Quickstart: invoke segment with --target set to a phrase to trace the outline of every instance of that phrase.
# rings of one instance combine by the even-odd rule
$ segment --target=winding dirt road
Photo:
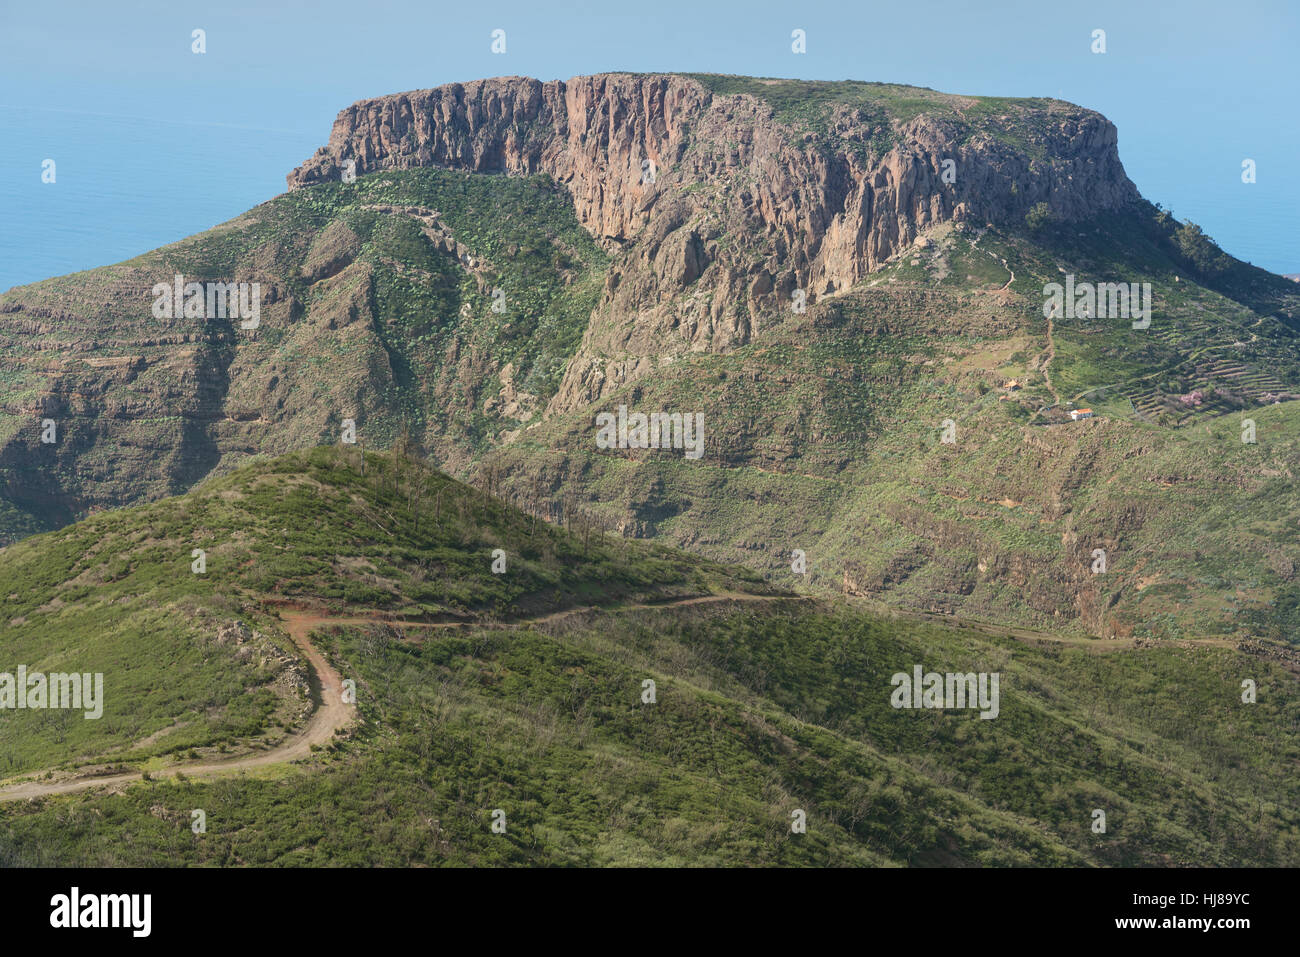
[[[355,717],[355,707],[342,701],[342,678],[307,637],[312,631],[320,627],[381,624],[400,629],[438,629],[483,626],[481,622],[420,623],[375,616],[353,617],[331,616],[322,612],[282,608],[281,617],[287,631],[311,666],[311,691],[316,707],[304,728],[268,751],[217,761],[203,761],[173,765],[158,773],[164,776],[181,772],[190,778],[207,778],[254,768],[291,762],[309,756],[313,745],[322,746],[332,740],[336,731],[349,725]],[[80,792],[92,788],[122,785],[143,780],[142,772],[133,771],[94,776],[72,775],[62,779],[29,781],[0,789],[0,802],[29,799]],[[801,600],[799,596],[768,596],[737,593],[725,593],[687,598],[657,604],[651,603],[607,607],[608,611],[644,610],[732,601]],[[509,626],[549,623],[577,614],[601,610],[601,606],[583,606],[554,612],[543,616],[504,623]]]
[[[281,615],[285,628],[311,666],[311,692],[316,706],[305,727],[270,750],[219,761],[203,761],[169,766],[161,775],[182,772],[189,778],[205,778],[307,758],[313,745],[322,746],[332,740],[336,731],[348,726],[355,718],[355,706],[342,702],[342,678],[308,638],[312,631],[322,627],[378,624],[400,629],[451,629],[486,625],[481,622],[413,622],[377,616],[331,616],[320,611],[282,608]],[[1133,648],[1133,639],[1103,640],[1058,636],[1026,629],[1010,628],[940,614],[893,609],[883,612],[886,616],[925,621],[953,628],[1034,642],[1065,643],[1101,652]],[[648,610],[725,602],[816,601],[814,596],[723,593],[667,601],[616,606],[587,606],[565,609],[536,617],[501,623],[505,627],[551,623],[586,612]],[[0,802],[29,799],[80,792],[91,788],[119,786],[144,780],[139,770],[98,776],[69,776],[63,779],[29,781],[0,789]],[[879,612],[884,607],[867,598],[849,596],[853,603]],[[1234,640],[1203,640],[1188,645],[1238,647]]]
[[[321,746],[331,740],[336,730],[348,726],[356,709],[342,701],[342,678],[308,639],[309,632],[321,626],[372,623],[381,620],[369,618],[333,618],[307,612],[282,612],[286,629],[311,666],[311,689],[316,706],[306,726],[273,748],[264,752],[218,761],[195,762],[168,767],[164,773],[183,772],[187,777],[202,778],[263,766],[290,762],[308,756],[313,745]],[[142,772],[134,771],[107,775],[74,777],[52,781],[33,781],[0,789],[0,802],[79,792],[92,787],[111,786],[142,780]]]

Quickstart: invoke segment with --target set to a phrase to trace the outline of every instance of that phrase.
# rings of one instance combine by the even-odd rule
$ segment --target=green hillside
[[[541,614],[581,605],[668,600],[735,588],[767,591],[753,572],[736,572],[653,545],[609,540],[584,515],[571,514],[568,534],[404,458],[367,453],[354,449],[324,447],[251,464],[180,497],[101,515],[0,550],[0,645],[6,671],[104,673],[106,685],[103,717],[92,721],[67,711],[8,710],[0,721],[0,779],[51,768],[113,764],[191,752],[203,754],[275,744],[304,717],[307,683],[279,626],[277,607],[287,604],[367,610],[390,617],[465,622]],[[504,573],[492,572],[496,550],[504,552]],[[194,572],[195,550],[203,550],[204,572]]]
[[[8,712],[2,720],[11,781],[112,764],[150,777],[79,794],[0,802],[0,860],[13,864],[743,864],[747,865],[1298,864],[1300,856],[1295,776],[1300,693],[1277,648],[1068,640],[946,627],[870,611],[862,604],[767,595],[752,574],[601,532],[575,512],[567,529],[549,526],[400,456],[366,455],[364,476],[357,450],[322,448],[252,464],[181,497],[104,515],[0,550],[2,578],[30,585],[2,599],[6,663],[105,671],[108,702],[101,722]],[[311,640],[357,688],[357,722],[300,760],[236,774],[184,774],[196,757],[255,755],[282,736],[273,669],[239,650],[251,645],[284,673],[303,666],[281,629],[279,613],[290,606],[367,622],[317,626]],[[890,706],[892,674],[924,670],[999,673],[1001,696],[996,719],[971,710],[900,710]],[[241,622],[265,637],[241,643],[214,641],[214,631]],[[191,547],[206,548],[207,572],[190,572]],[[492,548],[508,553],[506,573],[491,572]],[[1257,682],[1258,703],[1242,703],[1243,679]],[[191,831],[192,810],[206,812],[206,834]],[[791,832],[794,811],[806,813],[807,833]],[[1094,811],[1106,812],[1106,832],[1093,833]],[[496,809],[505,812],[504,834],[491,830]]]
[[[1026,230],[936,230],[927,245],[892,262],[861,285],[768,329],[761,339],[723,354],[697,353],[616,392],[589,409],[553,418],[488,456],[507,476],[502,486],[509,497],[577,470],[585,477],[579,493],[608,520],[726,562],[745,563],[785,586],[867,595],[913,609],[1080,633],[1188,637],[1221,633],[1295,640],[1300,511],[1292,480],[1300,470],[1300,347],[1294,285],[1240,263],[1211,280],[1186,270],[1153,208],[1143,217],[1100,219],[1072,237],[1046,238]],[[593,414],[620,406],[700,411],[710,430],[699,463],[657,451],[605,451],[592,447]],[[1151,283],[1155,305],[1149,329],[1133,329],[1131,319],[1057,319],[1048,335],[1042,288],[1067,273]],[[790,574],[791,551],[808,554],[808,576]],[[1106,575],[1091,573],[1096,548],[1108,552]],[[1067,411],[1090,407],[1095,418],[1072,423]],[[955,424],[955,442],[941,441],[945,419]],[[1245,422],[1254,422],[1253,441],[1244,442]]]
[[[345,418],[361,424],[357,441],[369,448],[387,448],[404,432],[418,437],[444,461],[460,465],[503,430],[516,429],[554,393],[566,361],[577,347],[603,279],[604,255],[577,223],[567,197],[544,177],[518,179],[421,168],[286,193],[221,226],[125,262],[22,287],[0,295],[0,543],[63,524],[94,509],[182,492],[213,472],[227,472],[253,454],[276,454],[340,440]],[[190,281],[259,280],[265,299],[255,332],[224,319],[153,316],[153,285],[176,275]],[[57,443],[41,443],[41,421],[48,417],[60,423]],[[483,406],[508,383],[514,405]],[[38,316],[39,330],[21,323]]]

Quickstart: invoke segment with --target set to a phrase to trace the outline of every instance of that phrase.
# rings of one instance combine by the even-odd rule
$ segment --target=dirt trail
[[[1009,272],[1009,277],[1007,281],[999,291],[1004,292],[1009,290],[1015,278],[1014,272],[1009,265],[1006,259],[989,250],[981,249],[985,253],[1000,263]],[[971,249],[979,249],[979,242],[983,237],[985,230],[980,230],[975,238],[971,243]]]
[[[219,761],[204,761],[178,764],[158,773],[169,775],[179,771],[190,777],[199,778],[296,760],[308,756],[313,745],[323,745],[331,740],[336,729],[343,728],[351,721],[355,709],[342,701],[342,678],[308,640],[308,635],[313,629],[325,625],[369,623],[378,620],[369,618],[333,618],[307,612],[282,612],[286,629],[312,667],[312,693],[317,705],[305,727],[268,751]],[[133,771],[92,777],[75,777],[57,781],[33,781],[0,790],[0,802],[75,792],[93,787],[117,785],[142,780],[141,772]]]
[[[999,291],[1004,292],[1009,290],[1015,279],[1015,275],[1005,258],[1000,257],[989,251],[985,250],[989,255],[998,260],[1001,264],[1009,273],[1009,277],[1007,281]]]
[[[1061,404],[1061,398],[1051,381],[1050,374],[1050,367],[1056,356],[1056,348],[1054,338],[1053,316],[1056,314],[1054,309],[1052,315],[1047,318],[1047,357],[1042,366],[1042,370],[1045,382],[1057,405]]]
[[[386,625],[399,629],[432,629],[483,626],[484,622],[414,622],[379,616],[333,616],[318,610],[305,610],[282,607],[280,614],[286,630],[311,665],[312,693],[316,706],[306,726],[270,750],[220,761],[202,761],[172,765],[157,773],[163,777],[180,772],[191,778],[205,778],[258,767],[290,762],[309,756],[313,745],[322,746],[332,740],[336,730],[346,727],[353,719],[355,708],[342,701],[342,678],[308,639],[309,634],[316,628],[347,625]],[[31,781],[0,789],[0,802],[74,793],[96,787],[121,785],[142,780],[142,772],[132,771],[98,776],[69,777],[61,780]],[[620,611],[675,607],[732,601],[806,600],[799,596],[769,596],[738,593],[722,593],[658,603],[606,606],[604,610]],[[601,610],[603,606],[585,606],[560,610],[543,616],[502,623],[506,626],[548,623],[581,613]]]
[[[307,637],[316,628],[347,625],[385,625],[398,629],[439,629],[484,626],[485,622],[415,622],[380,616],[332,616],[320,610],[281,608],[281,616],[288,633],[310,663],[312,671],[312,695],[317,705],[305,727],[268,751],[217,761],[204,761],[170,766],[158,774],[165,777],[179,771],[191,778],[206,778],[263,766],[285,763],[309,756],[312,745],[324,745],[353,720],[355,709],[341,700],[342,678]],[[1022,628],[1011,628],[940,614],[896,609],[861,596],[849,596],[849,600],[884,615],[936,623],[958,630],[970,630],[998,637],[1013,637],[1023,641],[1063,643],[1101,652],[1133,648],[1134,639],[1104,640],[1059,636]],[[724,593],[659,602],[611,606],[586,606],[564,609],[535,617],[500,623],[504,627],[551,623],[571,616],[600,611],[638,611],[726,602],[817,601],[815,596]],[[69,777],[61,780],[27,782],[0,789],[0,802],[74,793],[96,787],[122,785],[143,780],[139,771],[96,776]],[[1212,646],[1237,647],[1237,643],[1223,638],[1184,643],[1188,646]]]

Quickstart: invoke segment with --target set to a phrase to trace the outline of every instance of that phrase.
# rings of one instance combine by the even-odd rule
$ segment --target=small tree
[[[1196,272],[1202,276],[1213,277],[1226,271],[1231,266],[1231,261],[1197,224],[1188,221],[1174,232],[1174,241],[1180,253]]]
[[[1039,202],[1033,206],[1025,216],[1026,225],[1032,231],[1036,232],[1044,228],[1053,221],[1053,216],[1049,205],[1045,202]]]

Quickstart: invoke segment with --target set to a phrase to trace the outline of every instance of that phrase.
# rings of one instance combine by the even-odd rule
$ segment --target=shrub
[[[1046,202],[1039,202],[1033,206],[1025,216],[1025,221],[1028,228],[1036,232],[1044,228],[1053,221],[1053,216],[1050,208]]]

